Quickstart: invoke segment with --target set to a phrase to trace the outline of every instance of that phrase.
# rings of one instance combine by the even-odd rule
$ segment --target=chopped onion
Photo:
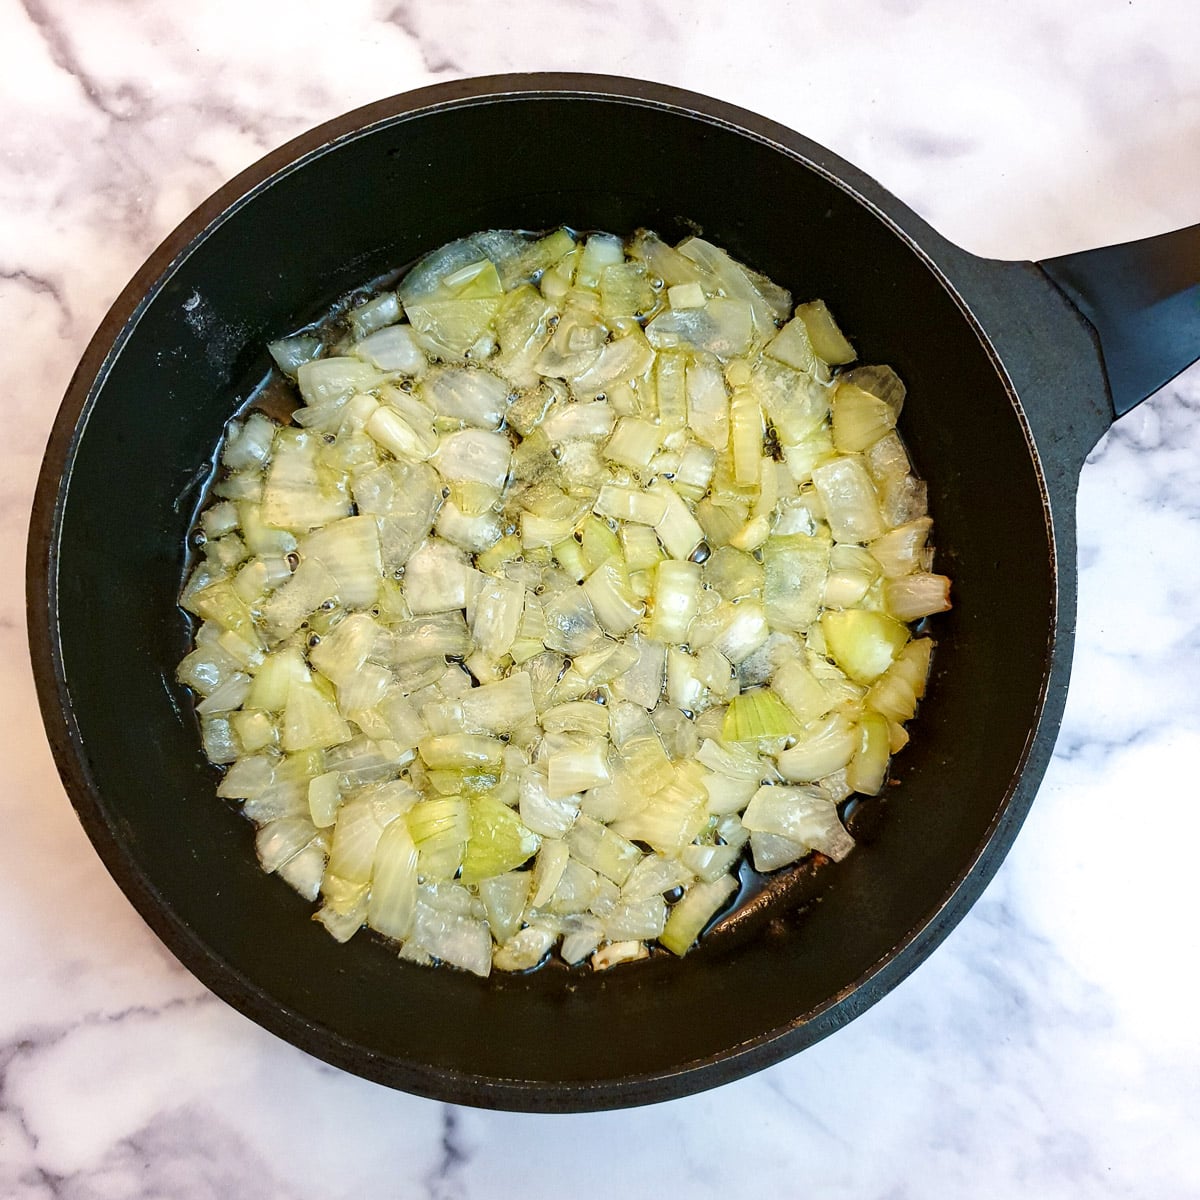
[[[418,852],[406,822],[394,821],[385,828],[376,845],[367,910],[367,923],[379,932],[394,939],[404,939],[409,933],[415,916],[418,882]]]
[[[376,805],[373,795],[363,793],[345,802],[339,810],[333,838],[328,871],[341,880],[365,884],[370,880],[378,843],[385,829],[401,815],[392,807]]]
[[[370,334],[357,342],[353,349],[354,355],[368,362],[381,371],[395,372],[414,377],[422,376],[428,368],[428,361],[410,326],[393,324]]]
[[[521,818],[529,829],[548,838],[560,838],[571,828],[580,810],[580,798],[578,794],[568,794],[556,797],[550,795],[548,781],[544,772],[531,768],[522,772],[519,783],[519,803]]]
[[[659,563],[655,575],[655,586],[649,633],[661,641],[680,643],[686,641],[690,624],[699,609],[701,578],[701,568],[695,563],[672,560],[665,560]]]
[[[795,731],[794,718],[779,698],[770,690],[760,689],[741,693],[733,699],[726,711],[722,733],[723,742],[731,745],[748,744],[757,746],[791,736]]]
[[[898,578],[916,571],[924,564],[926,543],[932,524],[928,517],[923,517],[894,528],[870,543],[869,550],[887,578]]]
[[[831,656],[850,678],[861,683],[870,683],[889,668],[908,639],[908,629],[897,620],[882,613],[861,609],[825,612],[821,618],[821,627]]]
[[[526,871],[512,871],[481,880],[478,886],[479,894],[485,908],[488,924],[494,938],[501,944],[520,930],[525,910],[530,901],[531,873]],[[543,840],[543,850],[539,850],[539,860],[546,844]]]
[[[706,444],[717,451],[725,450],[729,439],[729,399],[723,374],[715,357],[703,354],[694,358],[686,367],[686,392],[690,428]]]
[[[634,961],[647,957],[648,952],[643,942],[639,940],[610,942],[593,954],[592,965],[595,970],[605,970],[621,963]]]
[[[891,752],[891,741],[888,720],[876,712],[868,712],[863,714],[858,727],[858,743],[853,757],[847,765],[845,774],[846,784],[850,791],[870,795],[877,795],[884,785]]]
[[[661,896],[653,896],[634,901],[624,900],[612,907],[603,917],[604,935],[614,941],[638,939],[647,940],[659,937],[663,932],[667,916],[667,906]]]
[[[509,471],[510,445],[507,438],[501,434],[482,430],[464,430],[444,436],[432,458],[438,471],[447,481],[463,490],[472,495],[479,494],[497,496],[502,488]]]
[[[367,516],[354,516],[330,523],[311,533],[301,541],[298,550],[303,559],[315,559],[321,562],[335,582],[335,594],[345,608],[360,609],[373,605],[378,596],[382,570],[378,528],[374,519]]]
[[[663,491],[645,491],[641,489],[613,484],[605,484],[600,490],[595,506],[594,511],[603,516],[649,526],[657,526],[666,515],[667,499]]]
[[[849,763],[858,745],[855,725],[842,712],[834,712],[806,726],[800,733],[797,741],[787,749],[779,753],[776,758],[778,769],[785,779],[795,782],[814,782],[843,768]]]
[[[734,665],[740,664],[767,642],[770,632],[769,620],[763,607],[751,599],[736,604],[723,606],[722,610],[727,616],[712,643],[713,647]]]
[[[488,732],[508,732],[534,718],[536,714],[529,673],[518,671],[498,681],[481,686],[466,693],[462,701],[462,712],[467,728]]]
[[[684,896],[672,909],[664,930],[659,939],[667,949],[679,956],[685,955],[711,919],[736,891],[737,883],[731,875],[727,874],[710,883],[700,882],[693,885]]]
[[[884,601],[889,613],[899,620],[909,622],[940,612],[947,611],[950,607],[949,595],[950,581],[947,577],[923,572],[917,572],[898,578],[887,580],[883,589]]]
[[[380,373],[371,365],[353,357],[330,357],[303,363],[297,369],[296,374],[299,390],[308,407],[318,407],[326,403],[347,398],[352,393],[368,390],[381,382]]]
[[[835,860],[840,860],[853,848],[854,842],[839,820],[836,806],[817,789],[800,787],[764,786],[758,790],[742,817],[742,825],[753,832],[772,833],[809,848],[819,850]]]
[[[837,458],[813,469],[812,478],[834,537],[839,541],[863,543],[879,537],[885,530],[876,493],[862,460],[852,457]]]
[[[730,403],[731,442],[736,482],[742,486],[752,486],[759,482],[763,433],[762,411],[756,398],[750,391],[736,391]]]
[[[309,328],[269,347],[303,401],[285,426],[256,411],[229,423],[213,503],[198,519],[204,547],[179,599],[199,623],[176,677],[195,691],[204,753],[227,770],[217,790],[256,824],[260,862],[320,907],[315,917],[341,942],[365,925],[397,943],[406,962],[447,964],[477,973],[534,969],[551,951],[599,970],[644,957],[652,941],[682,955],[736,893],[735,868],[747,852],[759,870],[776,870],[815,851],[840,859],[854,844],[836,816],[842,799],[881,792],[928,681],[933,643],[906,625],[948,608],[949,579],[934,573],[927,494],[896,431],[906,388],[888,366],[853,366],[856,353],[820,300],[792,307],[789,293],[698,236],[672,248],[644,230],[631,240],[559,230],[539,239],[508,231],[483,232],[434,250],[387,292],[355,293],[334,334]]]
[[[413,614],[448,612],[465,608],[470,587],[470,569],[464,552],[439,539],[430,538],[408,558],[404,572],[404,595]]]
[[[817,300],[809,303],[798,305],[795,311],[796,317],[803,322],[815,355],[826,364],[839,365],[853,361],[856,356],[854,349],[841,332],[824,301]]]
[[[830,543],[822,538],[797,534],[786,537],[772,537],[764,544],[762,554],[764,571],[763,584],[764,608],[768,622],[774,628],[803,631],[816,619],[821,608],[826,581],[830,567]]]
[[[608,782],[612,778],[607,760],[607,740],[599,738],[584,740],[550,755],[548,759],[548,793],[551,799],[559,799]]]
[[[723,844],[719,845],[694,843],[684,847],[681,853],[681,859],[695,874],[698,879],[705,883],[713,883],[726,876],[742,855],[742,844]]]
[[[573,389],[581,396],[595,396],[620,382],[640,377],[650,370],[654,363],[654,352],[641,332],[636,330],[603,345],[598,356],[572,379]]]
[[[322,343],[319,337],[301,334],[272,342],[268,346],[268,350],[280,370],[294,379],[300,366],[318,357],[322,350]],[[226,464],[232,467],[236,465],[225,458]]]
[[[657,792],[639,812],[616,821],[611,828],[627,839],[645,842],[661,853],[678,856],[683,848],[697,837],[707,821],[706,794],[702,785],[696,788],[691,780],[678,780]]]
[[[469,834],[462,864],[461,881],[468,885],[505,873],[519,866],[535,854],[540,843],[539,837],[524,825],[516,813],[493,795],[485,793],[471,799],[469,816]]]
[[[632,843],[607,826],[585,815],[581,815],[566,834],[566,842],[573,858],[596,871],[619,886],[624,884],[642,855],[641,851]]]
[[[418,899],[415,909],[414,926],[406,948],[414,946],[434,958],[481,976],[489,975],[492,963],[492,939],[485,921],[434,908]]]
[[[305,817],[283,817],[265,823],[259,828],[256,839],[256,848],[263,870],[273,874],[313,842],[318,830]]]
[[[423,379],[421,386],[421,396],[440,416],[457,419],[486,430],[495,430],[501,425],[511,388],[505,380],[487,370],[475,368],[443,367],[432,372]]]
[[[894,409],[884,401],[867,391],[843,379],[839,381],[831,404],[833,441],[836,448],[843,453],[856,453],[867,449],[893,428],[898,415]]]
[[[623,560],[615,556],[608,559],[595,569],[583,584],[583,589],[600,624],[609,635],[621,636],[630,632],[636,627],[644,611],[644,605],[638,601],[632,590]]]

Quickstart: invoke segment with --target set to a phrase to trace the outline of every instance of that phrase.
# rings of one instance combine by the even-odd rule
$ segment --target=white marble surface
[[[1200,221],[1200,23],[1193,0],[1015,0],[964,5],[948,0],[663,0],[641,4],[611,0],[373,0],[156,3],[151,0],[4,0],[0,5],[0,314],[10,345],[0,359],[0,710],[3,918],[0,945],[0,1195],[20,1200],[146,1197],[321,1197],[707,1196],[1184,1198],[1200,1195],[1194,847],[1200,834],[1195,765],[1200,755],[1200,370],[1194,369],[1119,424],[1095,451],[1081,481],[1078,661],[1059,750],[1018,844],[979,904],[925,967],[861,1019],[800,1057],[719,1091],[637,1112],[552,1118],[456,1109],[390,1092],[319,1064],[267,1034],[208,994],[159,946],[99,864],[64,797],[41,732],[25,646],[21,568],[31,490],[51,419],[78,355],[108,305],[156,242],[218,184],[286,138],[348,108],[437,79],[515,69],[582,69],[641,76],[705,91],[791,124],[857,163],[971,251],[1034,258]]]

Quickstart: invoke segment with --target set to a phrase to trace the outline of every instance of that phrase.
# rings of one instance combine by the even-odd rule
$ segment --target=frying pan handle
[[[1166,234],[1049,259],[1037,264],[1089,321],[1097,336],[1108,379],[1114,413],[1119,418],[1200,358],[1200,224]]]

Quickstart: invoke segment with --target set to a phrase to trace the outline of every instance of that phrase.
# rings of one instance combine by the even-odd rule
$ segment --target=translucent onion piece
[[[532,768],[522,772],[519,783],[519,810],[523,822],[534,832],[548,838],[561,838],[571,827],[578,815],[580,808],[580,795],[572,793],[552,798],[550,794],[547,776],[543,771]]]
[[[927,517],[923,517],[890,530],[884,535],[870,543],[869,550],[880,566],[884,575],[889,578],[898,578],[916,571],[923,565],[926,542],[933,522]]]
[[[666,948],[678,956],[684,956],[695,942],[707,924],[728,901],[738,887],[736,881],[731,875],[726,875],[710,883],[698,883],[692,886],[681,900],[672,908],[664,930],[659,939]]]
[[[762,873],[772,872],[806,857],[810,852],[810,848],[800,843],[776,834],[755,831],[750,834],[749,843],[752,861],[756,870]]]
[[[839,365],[853,361],[856,356],[854,349],[844,336],[824,302],[817,300],[796,307],[796,317],[804,323],[814,353],[826,364]]]
[[[617,556],[607,560],[595,569],[583,584],[583,589],[600,624],[607,633],[614,636],[623,636],[633,630],[641,619],[645,607],[633,593],[623,560]]]
[[[404,593],[413,614],[448,612],[465,608],[471,583],[471,571],[465,553],[438,538],[430,538],[409,557],[404,569]]]
[[[385,828],[376,845],[367,911],[367,923],[379,932],[391,938],[402,939],[409,935],[415,915],[418,881],[418,851],[405,822],[395,820]]]
[[[584,913],[581,917],[564,919],[560,953],[564,961],[573,966],[594,953],[603,937],[603,928],[599,920]]]
[[[617,834],[612,829],[585,815],[581,815],[571,827],[566,836],[566,843],[572,856],[578,861],[598,872],[619,886],[625,883],[643,853],[631,842]]]
[[[317,834],[316,828],[303,817],[284,817],[265,823],[259,828],[256,839],[256,848],[262,869],[268,873],[273,873],[308,846]]]
[[[548,774],[547,790],[551,799],[560,799],[599,785],[609,782],[611,774],[607,759],[607,740],[598,738],[584,740],[550,755],[547,762]]]
[[[411,942],[432,957],[485,978],[491,971],[492,940],[486,922],[440,909],[418,900],[415,910]]]
[[[468,730],[492,733],[509,732],[535,718],[536,713],[530,676],[526,671],[517,671],[504,678],[471,690],[462,699],[463,718]]]
[[[268,351],[281,371],[293,378],[301,365],[318,357],[322,349],[322,343],[319,337],[308,335],[297,335],[292,337],[280,339],[268,345]],[[227,465],[234,466],[235,464],[227,460]]]
[[[880,536],[885,530],[876,493],[866,469],[860,459],[847,457],[835,459],[813,469],[812,478],[823,505],[826,518],[835,538],[840,541],[859,543],[868,542]]]
[[[817,849],[837,861],[844,857],[853,848],[854,842],[839,821],[836,805],[816,789],[808,788],[767,786],[759,789],[742,816],[742,825],[753,832],[773,833],[812,849]]]
[[[834,700],[826,689],[811,671],[806,662],[800,659],[792,659],[781,664],[771,679],[771,688],[781,698],[798,721],[804,724],[823,716],[834,706]]]
[[[633,940],[649,940],[659,937],[663,932],[667,916],[667,905],[661,896],[650,896],[635,900],[623,900],[606,913],[603,918],[604,935],[614,941]]]
[[[636,961],[648,956],[648,951],[643,942],[639,940],[610,942],[595,952],[592,957],[593,970],[605,970],[622,963]]]
[[[513,971],[525,971],[537,966],[546,956],[559,936],[556,927],[539,924],[531,924],[510,936],[493,954],[493,964],[498,970]]]
[[[570,587],[560,592],[543,605],[546,627],[544,642],[547,647],[572,655],[582,654],[595,647],[603,637],[603,632],[586,593],[582,587]]]
[[[661,641],[680,643],[686,641],[690,624],[698,611],[701,582],[701,567],[697,564],[685,561],[665,560],[658,565],[655,575],[655,588],[651,611],[650,634]]]
[[[327,863],[326,847],[322,838],[319,834],[309,844],[278,867],[276,873],[306,900],[312,902],[317,900]]]
[[[334,699],[311,677],[294,677],[290,682],[281,721],[280,736],[282,748],[289,752],[330,747],[349,740],[352,735],[351,729],[338,710]]]
[[[909,622],[950,609],[950,581],[947,577],[923,572],[915,572],[900,578],[891,579],[886,582],[883,589],[884,601],[889,613],[901,621]]]
[[[763,596],[766,619],[772,628],[803,631],[816,619],[821,608],[830,564],[830,543],[819,537],[808,537],[801,534],[788,537],[772,537],[765,542],[762,549],[763,569]]]
[[[714,450],[721,451],[727,447],[729,439],[729,400],[724,378],[717,361],[710,356],[697,356],[686,367],[686,391],[689,428]]]
[[[486,430],[494,430],[499,428],[507,406],[510,387],[505,380],[487,370],[477,368],[445,367],[433,371],[424,378],[421,385],[421,396],[439,415],[457,419]]]
[[[861,683],[870,683],[890,667],[908,639],[908,630],[902,623],[882,613],[859,609],[823,613],[821,627],[830,655],[850,678]]]
[[[664,687],[666,654],[667,647],[663,642],[634,633],[630,641],[638,656],[635,663],[623,674],[614,681],[613,690],[618,696],[651,711],[658,703]]]
[[[353,357],[330,357],[301,364],[295,372],[300,392],[307,405],[312,407],[347,397],[352,393],[366,391],[380,382],[380,373],[371,365]]]
[[[654,351],[641,331],[635,330],[603,345],[598,356],[583,370],[574,376],[572,383],[575,392],[581,396],[596,395],[612,387],[619,382],[634,379],[647,373],[654,364]]]
[[[532,871],[512,871],[481,880],[478,886],[479,894],[485,908],[488,924],[493,936],[499,943],[513,936],[520,928],[524,911],[530,899]]]
[[[835,390],[831,406],[832,416],[832,434],[835,447],[843,453],[858,453],[868,448],[893,428],[897,418],[895,410],[883,400],[845,380],[841,380]]]
[[[693,877],[692,872],[678,859],[652,853],[639,859],[627,877],[621,891],[622,899],[633,902],[665,894],[690,883]]]
[[[469,813],[469,833],[462,864],[461,881],[468,885],[505,873],[521,865],[535,854],[540,843],[538,836],[525,826],[514,811],[492,796],[485,794],[471,799]]]
[[[531,908],[536,909],[541,908],[549,904],[557,893],[558,886],[570,859],[570,850],[565,842],[559,839],[545,838],[542,843],[532,874],[532,893],[530,901]]]
[[[318,436],[307,431],[286,429],[280,431],[276,437],[262,492],[262,520],[269,525],[294,530],[310,529],[349,514],[349,500],[344,490],[330,484],[318,470],[317,453],[322,443]]]
[[[343,804],[339,812],[334,830],[329,869],[330,873],[346,881],[366,884],[370,879],[377,846],[384,829],[398,817],[395,810],[375,804],[370,794],[363,794]]]
[[[861,718],[858,728],[858,743],[853,757],[846,766],[845,781],[849,790],[867,795],[876,795],[882,790],[886,777],[891,751],[891,740],[888,719],[875,712],[866,712]]]
[[[764,689],[742,692],[732,700],[726,711],[722,736],[725,743],[757,745],[761,742],[784,738],[794,733],[794,718],[782,701],[771,691]]]
[[[452,878],[460,869],[470,831],[469,812],[466,800],[459,795],[434,799],[427,799],[411,808],[406,815],[407,827],[418,850],[420,875],[426,880]]]
[[[693,844],[682,848],[681,858],[702,882],[711,883],[726,875],[740,858],[742,853],[742,846],[738,844],[706,845]]]
[[[378,596],[382,571],[378,529],[374,519],[367,516],[354,516],[333,522],[303,538],[298,548],[302,558],[319,560],[333,578],[337,597],[346,608],[365,608],[374,603]]]
[[[813,782],[847,766],[859,745],[854,725],[846,715],[840,712],[835,712],[803,728],[796,743],[776,756],[778,769],[785,779],[795,782]]]

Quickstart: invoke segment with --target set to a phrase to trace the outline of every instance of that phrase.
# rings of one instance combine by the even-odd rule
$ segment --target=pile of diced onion
[[[926,495],[895,429],[905,388],[889,367],[852,367],[856,354],[821,301],[804,303],[697,236],[673,248],[648,231],[630,239],[559,231],[544,237],[490,231],[446,245],[332,325],[274,343],[270,351],[303,400],[286,426],[255,410],[231,423],[197,539],[204,548],[180,601],[200,622],[177,677],[196,692],[206,756],[227,767],[218,789],[255,823],[260,863],[318,906],[314,916],[342,942],[366,926],[399,944],[402,959],[450,964],[478,973],[532,969],[552,953],[599,968],[645,956],[655,944],[681,956],[734,899],[743,856],[767,873],[816,852],[838,860],[854,846],[838,810],[853,794],[878,795],[924,689],[933,645],[912,623],[948,607],[948,579],[932,573]]]

